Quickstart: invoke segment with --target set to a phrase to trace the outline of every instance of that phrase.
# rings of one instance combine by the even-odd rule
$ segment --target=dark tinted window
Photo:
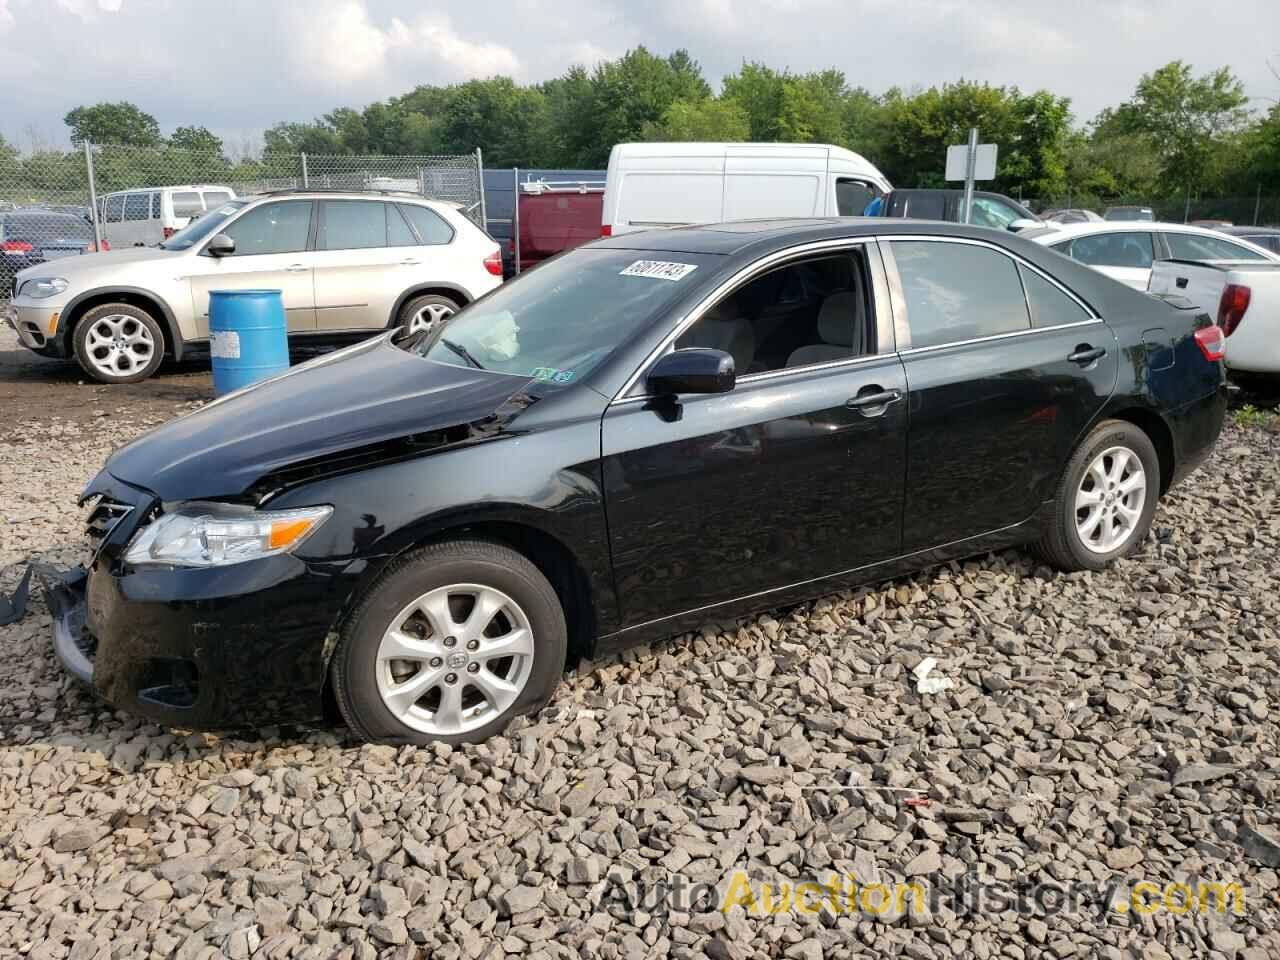
[[[93,240],[92,226],[76,217],[34,213],[18,213],[0,216],[0,239],[33,241],[36,246],[40,241],[59,240]]]
[[[676,341],[675,348],[706,347],[726,351],[734,357],[736,372],[741,375],[843,360],[875,350],[868,346],[869,309],[861,253],[856,258],[850,255],[825,256],[790,264],[765,273],[733,292],[711,308]]]
[[[124,210],[124,221],[144,221],[149,219],[150,209],[150,194],[130,194],[125,197]]]
[[[161,194],[158,192],[150,194],[150,219],[159,219],[161,216]]]
[[[870,202],[877,195],[876,191],[863,182],[850,179],[839,179],[836,184],[836,193],[837,211],[840,216],[858,216],[862,215]]]
[[[173,216],[177,218],[186,218],[199,215],[204,209],[199,193],[192,191],[173,192],[171,200],[173,209]]]
[[[905,296],[912,347],[926,347],[1029,329],[1030,324],[1026,302],[1016,266],[1012,259],[989,248],[970,244],[922,241],[894,241],[892,247]]]
[[[392,247],[413,246],[417,244],[417,240],[406,221],[395,204],[385,203],[386,220],[388,245]]]
[[[1093,266],[1105,266],[1150,269],[1154,258],[1152,235],[1144,232],[1121,232],[1075,238],[1071,245],[1070,255],[1078,261]]]
[[[432,245],[451,243],[454,233],[453,228],[440,216],[428,208],[414,204],[401,204],[400,208],[415,229],[423,244]]]
[[[1031,313],[1032,325],[1036,327],[1049,327],[1075,323],[1090,319],[1090,315],[1077,303],[1056,286],[1034,271],[1019,265],[1019,270],[1023,280]]]
[[[222,230],[236,242],[235,256],[241,256],[299,252],[306,249],[312,214],[312,200],[293,200],[268,203],[250,210]]]
[[[999,229],[1005,229],[1016,220],[1023,219],[1023,215],[1010,205],[997,199],[984,197],[975,197],[973,202],[971,222],[976,225]]]
[[[1165,232],[1165,237],[1168,243],[1172,256],[1177,259],[1200,260],[1264,260],[1263,255],[1223,238],[1172,232]]]
[[[363,249],[387,246],[387,222],[383,203],[378,201],[325,201],[321,203],[322,211],[321,227],[317,239],[317,250]]]
[[[120,222],[122,218],[124,199],[124,195],[117,195],[106,198],[105,203],[105,219],[109,222]]]

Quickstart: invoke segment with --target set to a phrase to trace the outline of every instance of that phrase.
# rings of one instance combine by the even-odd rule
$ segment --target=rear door
[[[1119,352],[1110,328],[1056,281],[997,247],[978,241],[921,237],[881,241],[894,298],[895,318],[910,400],[910,424],[902,548],[908,553],[979,536],[1030,519],[1051,493],[1059,472],[1076,441],[1115,389]]]
[[[643,376],[632,394],[610,405],[602,424],[603,476],[612,553],[623,621],[628,626],[829,576],[894,556],[899,548],[905,427],[904,376],[892,342],[882,273],[874,247],[857,243],[758,270],[709,308],[674,340],[674,348],[711,347],[733,354],[740,379],[728,394],[679,398],[679,406],[645,397]],[[799,266],[830,278],[825,301],[806,316],[795,315],[788,330],[758,331],[758,316],[784,288],[775,274]]]
[[[236,242],[236,251],[230,256],[215,258],[205,253],[182,262],[191,264],[190,286],[198,339],[208,337],[209,291],[216,289],[281,289],[290,334],[315,331],[316,317],[312,270],[307,261],[314,214],[314,200],[275,200],[250,208],[220,230]]]
[[[340,200],[321,200],[315,250],[310,259],[315,272],[317,330],[334,332],[386,328],[398,296],[428,269],[409,225],[395,203],[381,200]]]

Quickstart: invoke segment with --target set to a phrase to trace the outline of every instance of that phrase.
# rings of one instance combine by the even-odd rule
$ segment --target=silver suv
[[[75,357],[87,374],[104,383],[132,383],[153,375],[166,355],[177,358],[208,341],[208,302],[211,289],[281,289],[291,340],[342,342],[395,326],[431,327],[502,282],[498,244],[451,205],[406,194],[291,192],[251,200],[231,199],[155,247],[138,247],[43,262],[18,272],[6,317],[25,346],[47,357]]]

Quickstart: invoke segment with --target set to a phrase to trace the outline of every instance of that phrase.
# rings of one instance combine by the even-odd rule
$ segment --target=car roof
[[[876,217],[830,217],[745,220],[638,231],[596,241],[591,246],[602,248],[734,255],[746,253],[762,253],[811,241],[877,236],[916,235],[966,237],[1001,242],[1015,235],[1008,232],[942,221]]]
[[[1133,221],[1093,221],[1064,224],[1046,224],[1046,228],[1052,228],[1052,233],[1037,231],[1033,234],[1028,230],[1029,238],[1044,243],[1086,235],[1119,232],[1148,232],[1152,230],[1187,233],[1211,236],[1221,234],[1220,230],[1186,224],[1155,221]]]
[[[1217,232],[1225,233],[1236,236],[1271,236],[1280,235],[1280,228],[1265,226],[1253,226],[1231,225],[1217,228]]]

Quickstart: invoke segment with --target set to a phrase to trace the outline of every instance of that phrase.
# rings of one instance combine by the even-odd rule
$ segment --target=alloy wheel
[[[409,323],[409,334],[415,334],[424,331],[431,332],[456,312],[454,308],[446,304],[435,303],[425,305],[414,313]]]
[[[529,680],[534,658],[534,638],[529,619],[522,608],[505,593],[482,584],[456,584],[431,590],[401,609],[383,635],[377,653],[376,674],[378,691],[386,708],[407,727],[432,736],[468,733],[492,721],[515,705]]]
[[[95,319],[86,336],[85,345],[88,362],[99,372],[110,378],[130,376],[147,367],[155,355],[156,345],[151,331],[145,324],[135,317],[123,314],[110,314]]]
[[[1093,553],[1108,554],[1122,547],[1130,540],[1141,521],[1147,493],[1147,479],[1141,460],[1135,452],[1124,446],[1114,446],[1103,451],[1095,457],[1084,473],[1077,491],[1075,502],[1077,532],[1083,545]]]

